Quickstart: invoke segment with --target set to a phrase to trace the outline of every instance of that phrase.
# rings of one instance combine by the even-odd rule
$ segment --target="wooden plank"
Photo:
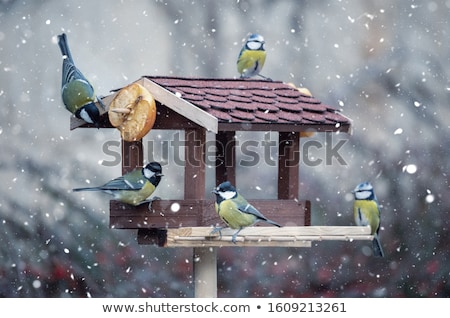
[[[184,199],[205,199],[205,173],[206,175],[205,166],[205,154],[206,132],[203,128],[198,128],[194,129],[185,129],[185,167],[184,190]]]
[[[187,247],[191,248],[200,247],[208,247],[212,248],[217,247],[282,247],[306,247],[310,248],[312,245],[310,241],[287,241],[283,242],[275,241],[243,241],[237,240],[236,244],[231,241],[231,236],[229,237],[223,237],[221,241],[211,240],[202,240],[200,239],[196,241],[173,241],[168,239],[164,247]]]
[[[225,181],[229,181],[233,184],[236,184],[236,148],[235,131],[226,131],[224,132],[220,131],[216,136],[216,185],[217,185]]]
[[[154,97],[157,100],[168,107],[185,117],[201,126],[209,131],[216,133],[218,132],[218,119],[198,107],[187,101],[182,99],[182,96],[177,96],[168,90],[147,78],[143,78],[140,80],[140,84],[147,88]]]
[[[341,124],[336,126],[335,124],[300,124],[278,123],[252,123],[246,126],[243,130],[242,123],[236,122],[232,123],[224,122],[219,122],[218,127],[219,131],[264,131],[293,132],[311,131],[312,132],[334,132],[351,133],[351,124]]]
[[[129,142],[121,139],[122,151],[122,174],[125,174],[133,170],[138,167],[143,167],[143,147],[142,140],[140,140]]]
[[[299,194],[299,179],[300,145],[299,133],[293,132],[280,132],[279,137],[278,171],[278,199],[297,199]]]
[[[212,203],[202,200],[155,200],[152,204],[150,211],[147,203],[136,207],[113,200],[110,203],[110,227],[117,229],[126,229],[177,228],[181,226],[199,226],[199,220],[206,209],[214,209]]]
[[[185,200],[157,200],[152,203],[152,209],[150,212],[147,203],[136,207],[118,202],[114,200],[110,201],[110,227],[118,229],[164,228],[174,228],[192,226],[225,226],[217,214],[214,207],[214,200],[183,199]],[[279,223],[284,226],[306,226],[310,225],[310,218],[309,201],[279,200],[260,200],[248,200],[267,217]],[[274,226],[264,222],[259,222],[254,226],[259,227],[272,227]]]
[[[195,247],[194,250],[193,261],[195,292],[195,298],[217,298],[217,249],[204,247],[201,247]]]
[[[242,230],[236,240],[236,244],[231,241],[232,237],[236,230],[227,228],[222,230],[222,234],[221,238],[217,233],[211,235],[212,227],[201,227],[170,229],[167,230],[167,240],[165,244],[166,247],[192,247],[201,246],[205,247],[222,246],[245,246],[274,247],[278,246],[293,247],[311,247],[311,241],[340,240],[350,242],[354,240],[372,240],[373,236],[370,233],[370,227],[350,226],[313,226],[309,227],[290,227],[274,228],[262,227],[258,228],[254,227],[249,227]]]
[[[323,237],[337,237],[342,238],[346,236],[370,236],[370,227],[366,226],[287,226],[279,228],[277,227],[257,227],[254,226],[245,228],[240,232],[240,236],[295,236],[300,237],[305,236],[318,238]],[[168,229],[168,235],[179,236],[207,237],[211,236],[212,227],[182,227],[184,228],[172,229]],[[237,231],[229,228],[224,228],[222,231],[222,236],[232,235]],[[213,236],[218,236],[218,234],[214,234]]]

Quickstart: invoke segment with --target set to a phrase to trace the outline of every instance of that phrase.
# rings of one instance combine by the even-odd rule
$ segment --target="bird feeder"
[[[137,229],[138,244],[155,244],[162,247],[194,247],[195,267],[196,286],[195,291],[197,297],[216,297],[216,248],[227,246],[273,246],[310,247],[313,240],[372,240],[369,227],[350,227],[311,226],[311,204],[309,200],[299,198],[299,188],[300,138],[306,137],[312,132],[337,132],[351,133],[351,120],[331,107],[323,104],[307,92],[279,81],[240,79],[186,78],[175,77],[145,76],[135,82],[150,92],[156,102],[157,115],[152,129],[171,130],[184,130],[185,136],[184,198],[180,200],[154,200],[150,211],[146,204],[135,207],[112,200],[110,204],[110,227],[116,229]],[[278,228],[260,222],[241,231],[235,244],[230,241],[234,230],[223,228],[221,237],[211,234],[212,226],[223,225],[214,208],[214,200],[205,197],[206,178],[205,173],[205,154],[206,134],[209,130],[215,135],[216,147],[215,185],[227,180],[236,185],[236,131],[251,131],[276,132],[278,136],[278,148],[277,199],[247,199],[268,218],[276,221],[284,227]],[[122,174],[143,166],[143,140],[127,141],[122,139]],[[76,118],[71,118],[71,129],[82,127],[94,127]],[[100,128],[112,128],[104,109]],[[109,106],[116,92],[103,98],[103,104]],[[159,187],[165,186],[163,180]]]

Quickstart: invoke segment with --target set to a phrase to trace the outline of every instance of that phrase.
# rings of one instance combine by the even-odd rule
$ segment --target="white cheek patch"
[[[257,50],[261,48],[262,44],[260,42],[252,41],[250,42],[248,42],[247,45],[250,50]]]
[[[80,116],[85,122],[93,124],[93,121],[86,110],[84,108],[82,109],[81,110],[79,114]]]
[[[233,198],[236,194],[236,192],[234,191],[223,191],[225,192],[220,192],[220,196],[224,199],[226,200],[229,199]]]
[[[149,169],[144,169],[144,174],[145,178],[149,179],[156,174],[154,173],[156,172],[154,172]]]
[[[357,191],[359,192],[355,192],[355,198],[361,200],[367,199],[371,196],[372,192],[370,191]]]

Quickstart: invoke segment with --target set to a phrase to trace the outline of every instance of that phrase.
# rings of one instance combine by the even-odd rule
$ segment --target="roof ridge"
[[[206,81],[219,81],[228,82],[232,81],[233,82],[240,81],[244,82],[269,83],[278,83],[288,85],[286,82],[279,80],[269,80],[261,79],[247,78],[231,77],[227,78],[205,77],[190,77],[174,76],[152,75],[143,75],[142,77],[149,79],[164,79],[173,80]]]

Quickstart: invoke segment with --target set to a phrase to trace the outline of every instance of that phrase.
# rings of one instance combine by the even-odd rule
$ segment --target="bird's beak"
[[[215,194],[219,194],[218,193],[217,189],[213,189],[211,192]]]
[[[164,176],[164,175],[160,173],[157,173],[154,175],[159,176]]]

